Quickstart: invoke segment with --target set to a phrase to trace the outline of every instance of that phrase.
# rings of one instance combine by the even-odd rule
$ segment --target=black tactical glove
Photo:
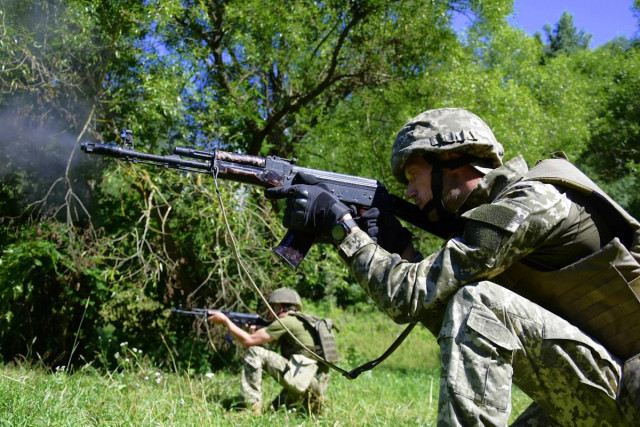
[[[334,224],[346,214],[352,211],[342,203],[321,184],[316,185],[306,183],[314,181],[312,177],[299,173],[295,180],[302,183],[293,185],[288,188],[276,187],[265,190],[265,198],[270,199],[287,198],[286,207],[283,219],[283,225],[287,228],[320,236],[328,234]]]
[[[368,210],[361,215],[355,218],[357,224],[363,230],[380,246],[391,253],[401,254],[404,250],[411,242],[413,236],[411,232],[401,224],[397,218],[388,210],[381,210],[375,207]]]

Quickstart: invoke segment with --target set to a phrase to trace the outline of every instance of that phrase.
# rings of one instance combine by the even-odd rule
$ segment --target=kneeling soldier
[[[216,312],[207,318],[216,324],[225,325],[236,340],[244,347],[248,349],[244,358],[244,367],[242,377],[242,393],[245,405],[258,415],[262,412],[262,375],[263,369],[282,386],[283,390],[271,405],[275,410],[284,405],[291,407],[302,405],[311,412],[318,412],[328,385],[330,376],[327,368],[323,365],[319,365],[295,339],[318,354],[321,354],[320,342],[313,324],[310,319],[322,320],[300,313],[302,306],[301,298],[296,291],[286,288],[281,288],[274,291],[267,300],[279,318],[264,328],[249,333],[231,322],[223,313]],[[282,354],[266,349],[262,345],[276,340]]]

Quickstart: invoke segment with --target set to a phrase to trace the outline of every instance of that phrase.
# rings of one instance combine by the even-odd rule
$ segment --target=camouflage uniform
[[[277,339],[283,355],[259,346],[248,347],[244,360],[244,367],[242,375],[242,393],[246,405],[252,407],[260,407],[262,403],[262,375],[264,370],[283,387],[283,391],[271,405],[276,409],[282,405],[290,406],[295,405],[301,405],[313,412],[319,411],[329,382],[330,376],[325,366],[319,366],[316,361],[304,355],[299,347],[284,330],[277,320],[266,328],[271,336]],[[303,322],[292,314],[280,319],[295,336],[306,345],[313,348],[314,344],[312,336],[305,328]]]
[[[340,244],[340,253],[364,289],[378,306],[398,323],[421,322],[437,336],[442,352],[442,372],[438,422],[442,425],[506,425],[510,412],[511,384],[515,383],[536,402],[520,419],[532,425],[627,425],[624,412],[633,419],[640,411],[617,398],[623,362],[583,332],[562,318],[496,283],[495,279],[517,262],[542,247],[560,248],[552,255],[537,261],[561,266],[579,251],[589,253],[594,242],[570,240],[569,236],[581,235],[577,227],[594,230],[593,219],[553,185],[535,181],[520,182],[529,169],[523,159],[518,157],[490,171],[467,199],[459,214],[472,217],[480,211],[485,215],[500,215],[507,209],[509,214],[503,225],[507,233],[496,233],[495,228],[482,226],[478,221],[467,221],[463,234],[447,241],[439,251],[418,262],[409,263],[377,246],[363,230],[351,234]]]

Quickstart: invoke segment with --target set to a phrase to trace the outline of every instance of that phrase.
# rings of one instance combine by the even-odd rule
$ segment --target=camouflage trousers
[[[291,359],[287,359],[277,353],[259,346],[249,347],[244,358],[244,367],[242,375],[242,394],[246,405],[262,404],[262,378],[264,370],[284,388],[281,394],[273,401],[272,406],[276,409],[281,406],[300,406],[313,412],[319,412],[329,383],[330,375],[324,367],[320,368],[315,360],[299,355],[294,355]]]
[[[511,409],[511,388],[514,383],[535,402],[515,421],[514,425],[609,426],[632,425],[631,420],[640,420],[640,410],[624,399],[618,399],[618,393],[623,363],[607,351],[603,346],[563,319],[501,286],[485,281],[463,287],[449,301],[441,330],[438,339],[442,354],[442,362],[438,424],[448,426],[507,425]]]

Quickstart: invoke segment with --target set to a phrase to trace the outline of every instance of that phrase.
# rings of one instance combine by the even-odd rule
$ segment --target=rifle
[[[124,140],[124,146],[91,142],[81,142],[81,149],[86,153],[109,156],[134,163],[142,163],[167,168],[210,174],[220,178],[268,188],[281,186],[288,187],[296,183],[296,175],[300,172],[310,175],[323,184],[343,203],[349,206],[355,206],[359,214],[372,207],[384,208],[390,204],[391,210],[395,216],[442,238],[448,238],[447,227],[442,223],[434,223],[429,221],[424,213],[414,204],[387,192],[386,188],[379,182],[373,179],[296,166],[297,159],[290,160],[274,156],[265,157],[218,150],[208,151],[176,146],[173,155],[155,155],[134,150],[132,131],[124,130],[121,136]],[[315,237],[311,234],[288,231],[283,239],[273,251],[295,270],[313,244]]]
[[[234,312],[223,310],[200,308],[193,308],[188,310],[178,309],[168,309],[170,312],[179,314],[196,316],[206,320],[209,315],[215,312],[220,312],[224,314],[234,323],[240,326],[247,325],[251,326],[264,327],[272,323],[262,318],[257,314]]]

